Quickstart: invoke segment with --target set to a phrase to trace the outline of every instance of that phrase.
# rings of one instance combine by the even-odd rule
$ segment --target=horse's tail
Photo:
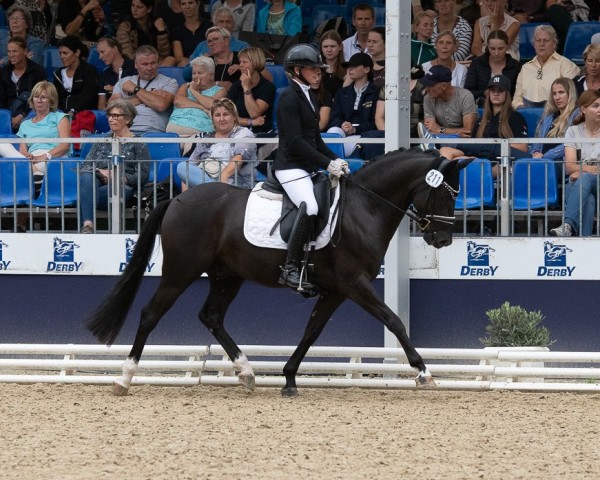
[[[145,272],[154,247],[156,236],[160,228],[163,219],[171,200],[157,204],[145,221],[134,249],[132,257],[110,295],[105,300],[102,304],[89,318],[87,322],[87,328],[103,343],[110,345],[114,342],[124,323]]]

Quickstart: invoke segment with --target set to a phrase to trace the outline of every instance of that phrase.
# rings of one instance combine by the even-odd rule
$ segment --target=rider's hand
[[[344,160],[337,158],[339,159],[332,160],[328,166],[326,170],[336,177],[340,177],[343,175],[349,173],[348,163]]]

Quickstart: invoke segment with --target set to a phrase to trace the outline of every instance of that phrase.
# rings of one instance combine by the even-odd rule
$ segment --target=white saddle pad
[[[270,192],[262,191],[262,182],[259,182],[254,188],[249,197],[246,208],[244,224],[244,233],[245,237],[251,244],[259,247],[281,249],[287,249],[287,243],[282,240],[280,233],[279,224],[271,236],[271,231],[281,215],[282,203],[282,195],[274,194]],[[337,214],[332,224],[333,213],[339,199],[339,187],[334,189],[334,199],[331,206],[328,223],[316,240],[315,248],[318,249],[325,247],[329,242],[337,221]]]

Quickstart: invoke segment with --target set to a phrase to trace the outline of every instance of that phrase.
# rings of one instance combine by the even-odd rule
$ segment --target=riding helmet
[[[327,68],[327,64],[323,62],[321,55],[314,47],[308,44],[297,44],[287,51],[284,58],[284,66],[286,70],[291,71],[294,66],[305,67],[310,67]]]

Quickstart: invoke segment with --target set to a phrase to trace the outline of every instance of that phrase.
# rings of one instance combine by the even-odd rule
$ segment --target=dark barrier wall
[[[505,300],[531,310],[541,310],[546,317],[544,324],[550,328],[553,339],[557,340],[552,350],[600,351],[600,324],[596,306],[598,282],[588,281],[490,281],[411,280],[411,337],[416,347],[440,347],[477,348],[481,346],[478,339],[485,335],[486,310],[500,306]],[[0,282],[3,298],[0,316],[0,343],[96,343],[84,326],[84,319],[99,303],[116,279],[111,277],[75,276],[1,275]],[[301,337],[314,302],[303,298],[286,289],[268,289],[252,284],[245,284],[230,309],[226,323],[234,339],[240,344],[295,345]],[[196,318],[207,291],[207,280],[203,279],[190,287],[160,323],[149,339],[149,344],[210,344],[216,342]],[[383,330],[381,324],[350,302],[345,302],[326,327],[317,344],[336,346],[383,346]],[[141,308],[149,299],[160,281],[155,276],[144,280],[125,326],[116,343],[131,344],[137,327]],[[383,290],[383,280],[376,280],[376,286],[381,295]]]

